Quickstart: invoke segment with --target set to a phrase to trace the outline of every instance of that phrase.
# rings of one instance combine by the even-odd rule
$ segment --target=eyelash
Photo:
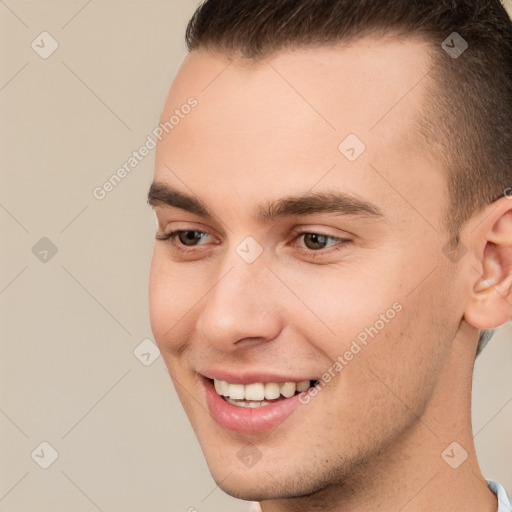
[[[339,243],[333,246],[336,248],[327,248],[315,250],[302,247],[298,248],[302,251],[306,252],[309,257],[316,258],[326,256],[332,252],[342,250],[340,249],[354,240],[335,237],[321,232],[313,231],[303,231],[299,231],[294,233],[295,236],[294,241],[304,235],[309,234],[319,235],[325,237],[329,240],[334,240]],[[195,246],[190,246],[192,249],[184,249],[185,246],[176,242],[175,239],[180,233],[193,232],[199,233],[210,236],[214,238],[211,234],[206,231],[190,229],[183,229],[179,230],[175,230],[163,235],[156,235],[155,238],[161,241],[167,241],[172,249],[182,254],[188,254],[196,252]]]

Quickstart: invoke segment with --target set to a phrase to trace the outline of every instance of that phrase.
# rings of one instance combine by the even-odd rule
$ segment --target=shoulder
[[[505,490],[503,486],[496,482],[491,480],[487,480],[488,487],[496,496],[498,500],[498,512],[512,512],[512,506]]]

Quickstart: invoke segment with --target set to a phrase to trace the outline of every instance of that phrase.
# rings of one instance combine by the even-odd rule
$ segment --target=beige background
[[[1,167],[0,204],[1,247],[0,284],[1,347],[0,358],[0,512],[186,511],[193,507],[200,512],[240,510],[241,503],[223,494],[212,480],[197,442],[180,406],[161,357],[146,367],[133,353],[143,340],[151,338],[147,301],[147,282],[155,223],[145,199],[152,173],[154,150],[102,201],[93,198],[92,190],[106,181],[144,142],[156,125],[171,81],[185,52],[182,34],[197,1],[0,1],[0,36],[3,53],[0,71],[0,163]],[[478,361],[475,378],[474,421],[477,447],[485,477],[497,479],[512,491],[512,377],[512,324],[499,331]],[[49,32],[60,46],[51,56],[43,60],[30,46],[43,30]],[[45,236],[57,247],[57,254],[33,254],[32,247]],[[39,443],[47,441],[60,455],[47,470],[37,465],[49,460],[50,451]]]

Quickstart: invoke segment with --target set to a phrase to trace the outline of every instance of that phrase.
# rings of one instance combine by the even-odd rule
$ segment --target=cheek
[[[358,393],[358,387],[366,389],[379,403],[390,424],[393,420],[393,415],[386,413],[384,409],[395,410],[394,414],[402,414],[405,422],[412,414],[401,409],[405,407],[410,409],[420,416],[425,409],[438,382],[449,347],[450,332],[451,328],[442,311],[445,306],[440,302],[434,286],[428,291],[426,286],[421,293],[403,294],[398,298],[403,309],[374,337],[368,339],[368,343],[358,356],[360,377],[366,383],[353,389],[353,393]]]
[[[155,340],[161,351],[174,351],[179,349],[180,345],[189,336],[191,315],[194,304],[199,300],[202,294],[197,282],[190,283],[179,269],[168,261],[168,257],[161,254],[161,250],[155,248],[151,265],[149,280],[149,305],[151,326]]]
[[[408,275],[403,272],[403,261],[411,258],[392,258],[382,255],[363,268],[355,263],[330,268],[322,267],[315,271],[303,272],[299,280],[290,273],[283,280],[294,283],[294,291],[308,307],[310,311],[299,305],[295,312],[289,312],[303,333],[308,333],[310,342],[326,356],[327,361],[339,363],[335,369],[328,365],[323,371],[345,376],[341,379],[351,388],[350,396],[369,399],[369,389],[380,390],[373,372],[384,381],[380,384],[386,396],[386,383],[399,394],[403,393],[413,398],[414,390],[424,385],[427,389],[435,380],[433,369],[441,356],[434,346],[443,325],[433,325],[432,315],[443,306],[438,299],[438,288],[429,290],[426,284],[421,293],[409,293],[418,285],[418,267]],[[364,389],[366,397],[359,396]]]
[[[389,329],[389,325],[395,322],[400,315],[399,288],[393,280],[385,280],[384,276],[389,275],[393,270],[382,271],[382,265],[374,272],[355,263],[315,269],[307,269],[299,276],[291,270],[281,269],[282,280],[293,284],[293,292],[302,303],[295,300],[294,309],[290,311],[290,318],[304,327],[306,332],[314,332],[312,339],[322,347],[330,347],[326,351],[332,360],[349,348],[352,340],[359,339],[363,341],[370,338],[368,333],[383,332]]]

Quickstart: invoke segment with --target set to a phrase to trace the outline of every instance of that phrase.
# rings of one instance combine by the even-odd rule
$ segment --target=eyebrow
[[[338,191],[327,191],[325,192],[311,192],[297,196],[286,196],[259,206],[256,211],[256,218],[261,221],[270,221],[282,217],[311,215],[317,213],[332,213],[342,215],[362,216],[378,218],[384,216],[381,210],[375,205],[350,194]],[[187,194],[165,183],[159,182],[152,182],[148,194],[147,202],[152,208],[163,205],[181,209],[208,219],[215,217],[205,204],[193,196]]]

